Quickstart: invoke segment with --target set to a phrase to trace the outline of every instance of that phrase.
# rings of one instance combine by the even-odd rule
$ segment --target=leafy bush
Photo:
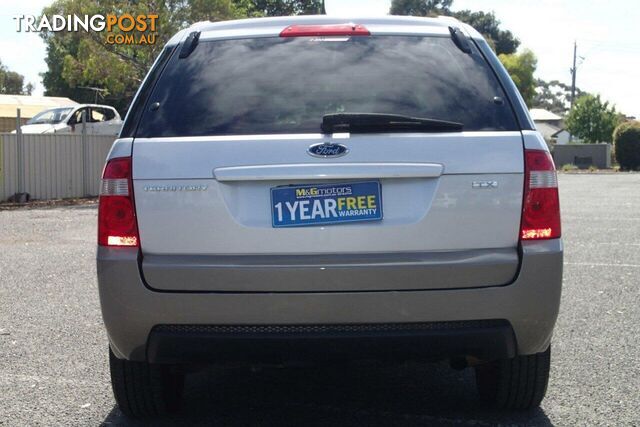
[[[568,163],[570,164],[564,164],[562,167],[562,171],[567,172],[575,170],[579,169],[578,168],[576,165],[572,164]]]
[[[593,95],[587,94],[578,98],[573,108],[567,117],[565,123],[568,131],[575,137],[577,137],[587,143],[610,142],[613,131],[620,122],[620,117],[614,106],[605,101],[601,100],[599,95]]]
[[[616,157],[622,170],[640,170],[640,122],[636,121],[630,121],[620,124],[615,130],[613,135]]]

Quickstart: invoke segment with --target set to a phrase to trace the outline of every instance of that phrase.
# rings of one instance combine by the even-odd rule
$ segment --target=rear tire
[[[156,365],[143,362],[137,362],[118,359],[109,348],[109,358],[112,387],[115,399],[120,409],[126,416],[137,419],[150,418],[176,411],[180,406],[184,384],[184,373],[172,366],[166,365]]]
[[[483,400],[497,409],[510,410],[525,410],[538,407],[545,396],[549,377],[550,365],[550,347],[544,352],[532,355],[519,356],[509,359],[504,359],[476,366],[476,382],[479,394]]]

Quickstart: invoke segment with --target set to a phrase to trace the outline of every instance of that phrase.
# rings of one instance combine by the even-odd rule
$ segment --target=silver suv
[[[527,409],[542,401],[549,377],[550,341],[560,302],[563,252],[556,172],[545,142],[536,131],[516,87],[482,36],[470,27],[452,19],[393,17],[345,20],[328,17],[296,17],[197,24],[175,35],[164,49],[139,90],[105,165],[99,209],[97,268],[102,311],[109,338],[112,384],[119,408],[130,417],[146,417],[177,407],[186,365],[203,363],[321,361],[359,358],[432,360],[449,359],[454,366],[475,368],[480,397],[501,409]]]

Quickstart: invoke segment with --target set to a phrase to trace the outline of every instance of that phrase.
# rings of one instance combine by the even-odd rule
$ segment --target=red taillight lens
[[[131,175],[131,157],[122,157],[120,158],[116,158],[109,160],[104,169],[103,174],[103,179],[129,179]]]
[[[99,200],[98,223],[98,244],[102,246],[139,246],[139,238],[132,190],[131,161],[130,157],[110,159],[104,169]]]
[[[549,153],[541,150],[525,150],[525,172],[524,195],[520,239],[525,240],[552,239],[561,237],[561,229],[560,210],[557,179],[554,163]]]
[[[370,34],[369,30],[362,25],[350,24],[312,25],[292,25],[286,28],[280,33],[280,37],[293,37],[316,36],[369,36]]]

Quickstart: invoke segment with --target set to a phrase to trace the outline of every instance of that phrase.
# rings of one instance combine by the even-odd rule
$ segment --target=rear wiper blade
[[[404,115],[373,113],[336,113],[324,115],[321,127],[322,133],[336,133],[340,132],[359,133],[411,132],[460,132],[464,129],[462,123],[434,119],[413,117]]]

